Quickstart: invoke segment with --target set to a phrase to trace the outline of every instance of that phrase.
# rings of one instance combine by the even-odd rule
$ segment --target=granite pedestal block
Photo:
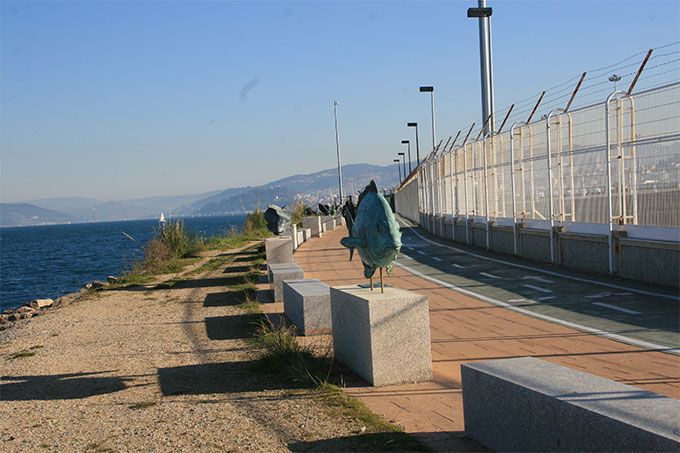
[[[323,228],[324,231],[330,231],[334,230],[336,225],[334,216],[329,215],[325,215],[327,216],[321,216],[320,218]]]
[[[331,322],[330,287],[318,279],[306,279],[304,280],[287,280],[283,282],[284,313],[298,328],[303,335],[313,335],[330,334],[332,326]]]
[[[322,230],[321,223],[321,218],[318,216],[312,216],[308,217],[303,217],[303,228],[311,230],[312,237],[321,237]]]
[[[266,262],[269,264],[288,263],[293,261],[293,257],[292,240],[289,238],[270,238],[265,240]]]
[[[383,294],[378,287],[372,290],[354,285],[341,287],[330,287],[331,303],[333,343],[336,358],[374,386],[378,386],[426,381],[432,379],[429,313],[427,296],[393,287],[386,287]]]
[[[292,243],[292,250],[293,252],[298,248],[300,243],[298,240],[298,236],[297,225],[292,225],[291,237]]]
[[[305,228],[301,230],[303,234],[303,242],[306,242],[310,240],[312,236],[311,229],[307,228]]]
[[[304,279],[304,272],[296,263],[281,263],[279,264],[268,264],[268,274],[270,286],[273,292],[274,302],[278,302],[283,301],[283,280],[300,280]]]
[[[465,432],[467,436],[496,451],[560,451],[564,452],[659,451],[680,451],[680,401],[634,387],[530,357],[465,364],[461,366]]]

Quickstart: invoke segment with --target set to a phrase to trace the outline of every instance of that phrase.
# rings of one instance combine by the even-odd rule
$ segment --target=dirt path
[[[227,287],[239,273],[244,272],[245,251],[227,253],[230,263],[157,289],[139,287],[98,292],[96,297],[75,302],[33,319],[3,333],[0,349],[0,450],[5,451],[299,451],[355,449],[353,441],[361,431],[361,422],[342,416],[314,398],[314,393],[294,389],[274,377],[254,374],[250,369],[255,354],[245,338],[253,317],[234,305],[241,301]]]

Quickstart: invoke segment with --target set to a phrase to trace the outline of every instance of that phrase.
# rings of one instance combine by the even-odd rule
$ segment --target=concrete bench
[[[283,301],[283,280],[300,280],[304,279],[304,272],[296,263],[281,263],[279,264],[268,264],[268,277],[271,289],[273,290],[274,302]]]
[[[318,216],[312,216],[308,217],[303,217],[303,229],[310,229],[312,237],[321,237],[322,230],[321,223],[321,218]]]
[[[333,344],[336,359],[347,366],[372,385],[377,386],[427,381],[432,378],[430,332],[428,302],[427,296],[394,287],[386,287],[383,294],[378,287],[372,291],[354,284],[353,286],[331,287],[331,309]]]
[[[318,279],[305,279],[303,280],[287,280],[283,282],[284,313],[298,328],[303,335],[317,335],[330,333],[332,326],[331,322],[330,287]]]
[[[465,430],[467,436],[496,451],[586,451],[590,452],[633,451],[680,451],[680,401],[603,378],[533,358],[527,357],[466,364],[461,366]]]
[[[293,251],[292,240],[289,238],[270,238],[265,240],[266,260],[267,264],[289,263],[293,261]]]

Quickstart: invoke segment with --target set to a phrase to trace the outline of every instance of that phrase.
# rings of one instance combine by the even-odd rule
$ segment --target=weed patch
[[[12,360],[25,357],[30,357],[35,356],[36,353],[34,351],[24,350],[9,355],[7,360]]]
[[[138,403],[128,406],[129,409],[137,410],[144,409],[154,406],[158,403],[155,402],[147,401],[146,402],[142,402]]]

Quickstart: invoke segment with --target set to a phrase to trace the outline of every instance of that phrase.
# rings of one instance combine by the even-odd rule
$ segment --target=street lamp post
[[[490,17],[492,14],[492,8],[486,6],[486,0],[478,0],[478,8],[468,8],[467,15],[468,18],[479,18],[480,69],[482,96],[482,124],[487,124],[484,128],[484,136],[495,130],[495,117],[493,78],[493,67]]]
[[[432,124],[432,148],[434,151],[435,147],[436,138],[435,121],[434,98],[434,90],[433,86],[421,86],[419,89],[420,92],[429,92],[431,95],[431,102]]]
[[[393,161],[397,163],[397,166],[399,178],[400,184],[402,181],[401,172],[400,161],[401,163],[400,159],[394,159]]]
[[[418,126],[417,122],[409,122],[408,124],[407,122],[407,127],[415,127],[416,139],[416,143],[417,161],[417,165],[418,167],[420,163],[419,154],[419,145],[418,130]]]
[[[406,171],[405,160],[405,153],[401,152],[398,153],[398,155],[402,156],[403,165],[403,169],[404,179],[405,180],[407,175]]]
[[[339,138],[338,124],[337,107],[340,103],[336,100],[334,100],[334,111],[335,121],[336,143],[337,154],[338,166],[339,188],[340,204],[341,206],[344,200],[343,195],[341,165],[340,157]]]
[[[408,146],[408,152],[409,170],[409,175],[412,171],[411,157],[410,150],[410,141],[408,140],[402,140],[401,143],[403,144],[407,144]]]

